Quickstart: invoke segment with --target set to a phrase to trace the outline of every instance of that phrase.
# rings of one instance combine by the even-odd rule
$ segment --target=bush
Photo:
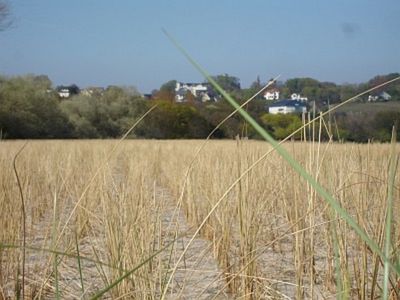
[[[302,122],[300,116],[295,114],[270,114],[266,113],[261,116],[261,122],[266,130],[272,134],[275,139],[283,139],[302,126]],[[299,139],[301,136],[300,132],[293,137]]]
[[[137,133],[140,136],[147,138],[167,139],[186,138],[205,138],[212,129],[212,127],[208,122],[208,121],[201,116],[195,106],[188,104],[180,104],[167,101],[160,101],[162,100],[153,102],[159,105],[139,126]]]
[[[23,77],[17,77],[2,81],[0,85],[0,127],[3,137],[10,138],[66,138],[71,136],[72,127],[68,120],[67,116],[60,109],[56,95],[48,92],[49,83],[47,77],[43,76],[27,76]]]

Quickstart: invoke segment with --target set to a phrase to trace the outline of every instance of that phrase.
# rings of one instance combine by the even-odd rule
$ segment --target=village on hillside
[[[144,114],[153,107],[158,106],[135,130],[134,137],[164,139],[191,138],[204,138],[225,118],[232,113],[232,106],[227,103],[211,84],[203,82],[189,82],[170,80],[148,94],[142,94],[133,86],[123,86],[111,85],[106,87],[96,86],[81,88],[75,84],[54,86],[50,79],[45,75],[26,75],[13,77],[0,77],[0,97],[4,104],[0,108],[0,135],[3,139],[16,138],[113,138],[121,135]],[[311,78],[297,78],[289,79],[284,82],[261,82],[258,77],[249,87],[242,87],[237,77],[225,74],[213,76],[214,81],[241,105],[252,99],[245,106],[246,111],[277,139],[283,138],[304,121],[321,112],[331,111],[329,123],[334,124],[336,139],[363,142],[371,138],[383,141],[389,141],[393,122],[400,118],[400,85],[396,83],[375,90],[370,88],[392,78],[398,74],[378,75],[366,83],[356,84],[337,84],[329,82],[321,82]],[[234,138],[239,132],[249,138],[258,138],[256,133],[247,129],[246,123],[240,116],[236,115],[214,133],[214,138]],[[352,99],[352,103],[340,106],[346,99]]]
[[[274,83],[263,91],[259,98],[265,100],[265,111],[274,114],[305,113],[310,109],[311,105],[318,101],[318,99],[312,99],[298,92],[293,92],[288,95],[281,95],[282,84],[278,85]],[[174,84],[170,90],[172,92],[174,102],[179,103],[193,102],[204,103],[217,102],[221,100],[221,96],[216,92],[210,83],[200,82],[190,82],[170,81]],[[66,99],[79,94],[90,97],[103,95],[105,91],[113,85],[107,88],[101,87],[88,87],[80,90],[77,85],[73,84],[74,85],[59,86],[55,89],[60,99]],[[386,91],[370,92],[364,102],[386,102],[392,100],[392,96]],[[160,99],[157,95],[157,90],[151,94],[143,94],[144,99]],[[323,104],[330,104],[325,101]],[[336,98],[332,97],[333,101]]]

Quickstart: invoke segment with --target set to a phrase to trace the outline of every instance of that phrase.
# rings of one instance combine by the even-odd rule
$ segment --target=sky
[[[379,74],[400,72],[400,0],[340,0],[336,1],[318,0],[247,0],[204,0],[200,1],[180,0],[123,0],[115,1],[93,0],[40,0],[35,1],[19,0],[8,0],[12,22],[11,28],[0,32],[0,75],[12,76],[27,74],[48,75],[54,86],[74,83],[80,87],[118,85],[136,86],[141,93],[148,93],[170,80],[186,82],[201,82],[205,80],[168,39],[162,31],[164,27],[195,60],[211,74],[227,74],[240,78],[242,87],[247,87],[259,76],[263,82],[279,75],[281,80],[297,77],[311,77],[319,80],[339,83],[357,83],[366,81]]]

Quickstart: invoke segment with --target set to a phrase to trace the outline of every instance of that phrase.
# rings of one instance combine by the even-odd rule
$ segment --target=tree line
[[[127,87],[110,86],[100,93],[90,95],[78,94],[66,99],[61,100],[48,76],[25,75],[14,77],[0,77],[0,139],[33,139],[44,138],[48,139],[83,138],[115,138],[120,136],[130,128],[151,106],[158,105],[139,125],[129,137],[136,138],[175,139],[182,138],[205,138],[233,109],[224,101],[202,103],[193,99],[184,103],[175,103],[174,98],[174,80],[163,84],[159,90],[155,90],[150,100],[144,97],[134,89]],[[327,139],[331,133],[337,139],[364,142],[370,139],[389,141],[392,125],[400,119],[400,112],[391,110],[365,114],[347,113],[334,114],[326,121],[332,129],[330,133],[326,132],[323,137]],[[396,73],[383,76],[378,76],[365,83],[357,85],[339,85],[321,82],[310,78],[300,78],[290,79],[278,86],[284,98],[292,93],[299,93],[314,100],[319,109],[323,110],[327,103],[337,103],[348,98],[369,87],[394,77]],[[257,97],[244,108],[277,139],[282,139],[302,125],[302,115],[271,115],[267,113],[265,99]],[[258,78],[249,88],[242,89],[238,78],[225,74],[214,77],[241,104],[259,90],[263,85]],[[257,134],[236,114],[226,122],[214,133],[213,138],[232,138],[238,135],[253,138],[258,138]],[[391,95],[393,100],[400,100],[400,84],[393,84],[384,89]],[[300,134],[293,138],[301,138]]]

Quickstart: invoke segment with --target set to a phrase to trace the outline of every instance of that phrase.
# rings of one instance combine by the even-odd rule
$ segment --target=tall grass
[[[310,197],[306,183],[275,154],[271,154],[265,161],[252,170],[242,185],[228,195],[226,201],[222,203],[208,220],[201,233],[212,241],[221,267],[226,272],[227,280],[246,265],[245,259],[252,260],[255,252],[257,266],[251,275],[246,275],[258,287],[253,289],[260,291],[257,295],[261,297],[266,291],[264,287],[269,283],[282,292],[307,298],[311,295],[335,295],[337,281],[333,266],[338,262],[340,267],[339,272],[343,288],[347,286],[349,295],[370,295],[373,288],[380,289],[378,282],[374,282],[371,271],[374,267],[375,255],[340,216],[332,212],[320,197],[316,197],[314,205],[310,207]],[[340,202],[343,207],[362,224],[364,230],[375,240],[379,241],[385,218],[386,193],[388,178],[386,170],[382,165],[389,164],[390,145],[320,144],[325,149],[319,165],[319,179]],[[269,150],[269,146],[259,142],[241,141],[241,158],[228,159],[236,156],[234,142],[221,141],[212,143],[202,154],[190,177],[190,184],[184,199],[184,206],[191,221],[198,226],[229,185],[236,180],[237,174],[235,170],[251,162]],[[178,195],[181,189],[175,185],[183,175],[185,161],[190,160],[197,143],[175,142],[181,146],[174,148],[173,153],[166,154],[171,160],[163,162],[164,168],[169,171],[168,181],[171,188]],[[302,165],[307,165],[310,144],[292,142],[284,146]],[[230,287],[237,292],[246,290],[238,283],[233,283]],[[395,209],[399,206],[398,189],[394,189]],[[382,278],[383,265],[379,264],[378,277]],[[254,249],[244,254],[243,244]],[[336,228],[337,243],[333,239],[332,228]],[[271,284],[276,280],[289,283],[285,286],[281,283]],[[398,228],[398,220],[393,220],[393,228]],[[398,236],[394,235],[393,245],[398,243]],[[245,224],[251,228],[246,235]],[[244,236],[252,241],[243,242]],[[340,259],[335,261],[335,251]],[[246,276],[242,271],[239,277]],[[397,178],[394,186],[398,186]],[[287,230],[292,233],[288,237]],[[251,213],[245,214],[245,209]],[[246,203],[243,208],[243,199]]]
[[[156,257],[146,260],[168,245],[162,224],[164,204],[154,191],[155,183],[169,189],[177,200],[181,194],[186,169],[203,141],[126,141],[108,162],[86,194],[56,248],[52,248],[52,241],[60,232],[82,190],[115,142],[111,141],[30,142],[19,158],[18,167],[22,189],[26,199],[27,229],[26,298],[54,298],[56,294],[56,268],[58,272],[58,292],[61,298],[78,297],[88,298],[106,290],[104,296],[113,298],[124,297],[157,299],[161,296],[170,267],[167,258]],[[230,293],[239,297],[255,299],[264,298],[312,298],[332,297],[337,294],[364,299],[383,296],[384,263],[337,213],[333,212],[319,196],[311,192],[311,187],[273,151],[246,175],[243,180],[230,191],[202,228],[201,235],[212,243],[212,248]],[[283,146],[301,165],[310,170],[367,233],[383,248],[384,242],[388,187],[392,186],[393,216],[399,209],[399,178],[388,174],[393,147],[398,154],[398,145],[380,144],[349,144],[289,142]],[[239,140],[235,141],[211,141],[198,156],[187,181],[182,206],[190,223],[196,228],[237,177],[257,160],[272,149],[270,145],[258,141]],[[0,183],[3,188],[0,196],[1,212],[0,283],[2,296],[15,295],[20,252],[3,244],[20,246],[20,211],[18,207],[19,192],[14,180],[11,159],[23,143],[2,141],[0,149],[1,164]],[[395,216],[392,220],[390,257],[394,265],[398,255],[400,222]],[[395,288],[398,275],[390,270],[387,293],[399,293]]]
[[[27,243],[26,252],[26,297],[32,298],[55,297],[87,297],[113,282],[130,270],[136,268],[144,260],[164,247],[164,238],[156,230],[161,219],[160,211],[163,204],[154,198],[153,188],[155,151],[153,156],[145,153],[150,149],[140,145],[124,145],[124,149],[115,158],[111,159],[93,183],[79,205],[74,216],[64,231],[62,229],[83,189],[108,151],[114,146],[115,142],[58,141],[54,142],[31,142],[18,159],[18,167],[22,190],[25,196],[27,217],[26,236]],[[1,154],[1,169],[0,182],[2,189],[0,200],[1,210],[0,282],[2,298],[16,297],[21,287],[14,287],[12,283],[18,283],[16,271],[19,267],[19,256],[16,246],[22,238],[19,228],[21,211],[15,201],[18,197],[18,189],[12,176],[11,157],[20,146],[21,142],[2,142],[0,150]],[[157,293],[158,276],[164,272],[160,261],[155,260],[140,266],[129,279],[122,282],[108,292],[111,297],[115,298],[125,295],[133,295],[138,298],[154,298]],[[41,248],[53,250],[53,252],[36,250]]]

